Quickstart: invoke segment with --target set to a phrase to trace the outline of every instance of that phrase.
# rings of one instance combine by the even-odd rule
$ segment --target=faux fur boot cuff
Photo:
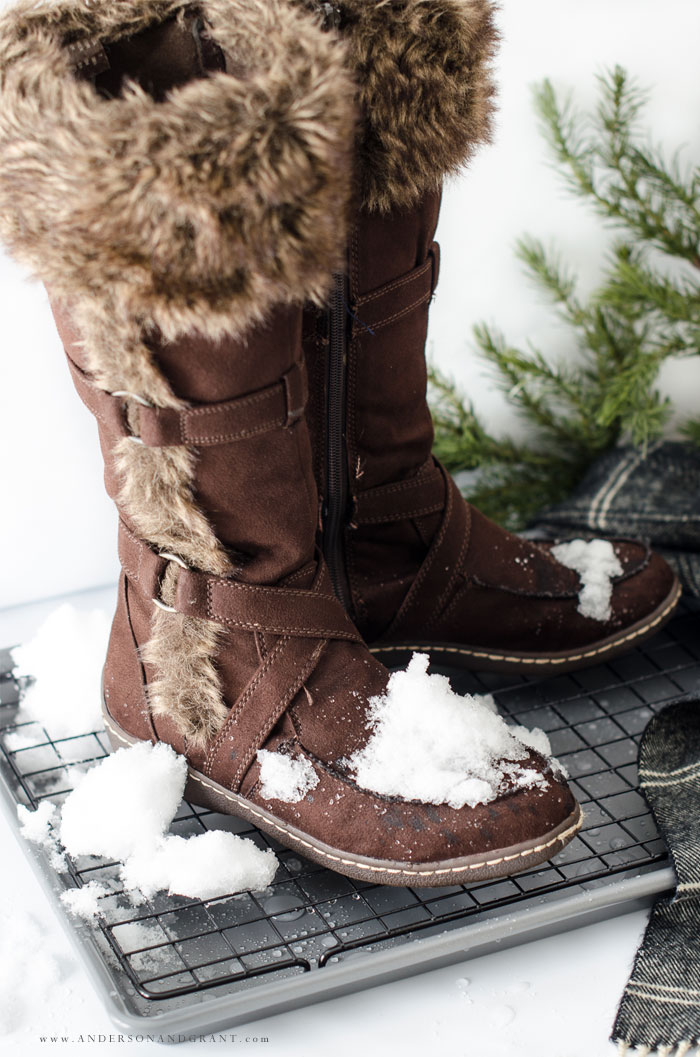
[[[355,95],[342,42],[323,32],[312,15],[284,0],[115,0],[90,3],[77,0],[16,5],[0,19],[0,235],[10,250],[62,298],[114,305],[131,318],[156,325],[167,339],[194,327],[204,334],[240,333],[263,316],[272,303],[325,297],[331,272],[341,259],[351,178]],[[129,79],[111,96],[77,69],[107,63],[115,44],[169,20],[184,22],[198,16],[208,43],[220,58],[219,69],[177,83],[160,97]]]
[[[424,192],[437,189],[446,175],[456,172],[469,160],[476,146],[490,138],[494,92],[491,68],[498,40],[492,0],[330,0],[295,0],[316,9],[334,10],[339,35],[348,42],[351,67],[356,79],[362,120],[359,147],[358,171],[363,203],[371,211],[412,205]]]

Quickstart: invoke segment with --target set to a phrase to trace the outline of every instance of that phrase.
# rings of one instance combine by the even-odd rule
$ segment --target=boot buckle
[[[118,390],[111,393],[110,395],[114,397],[132,399],[142,406],[148,408],[153,408],[154,406],[151,402],[137,394],[124,390]],[[130,433],[127,437],[128,440],[143,445],[144,443],[140,436]]]
[[[159,557],[160,557],[176,563],[181,568],[184,570],[188,570],[188,566],[176,555],[170,552],[158,551]],[[176,608],[167,604],[160,599],[153,596],[152,600],[153,604],[163,611],[174,613],[179,612]]]

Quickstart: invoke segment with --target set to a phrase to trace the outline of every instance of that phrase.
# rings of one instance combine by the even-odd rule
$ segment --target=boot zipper
[[[345,409],[348,330],[347,325],[347,278],[341,274],[335,274],[332,296],[327,314],[329,345],[327,380],[326,437],[327,445],[326,468],[326,494],[324,498],[323,523],[323,551],[330,573],[335,593],[347,611],[351,611],[351,599],[343,552],[343,534],[349,494],[345,429]]]
[[[325,329],[329,345],[327,372],[326,439],[326,486],[322,513],[323,551],[335,593],[347,612],[351,613],[351,596],[344,559],[344,541],[343,537],[349,494],[345,429],[345,409],[347,354],[347,281],[344,275],[336,273],[333,278],[333,290],[329,307],[325,314]],[[341,7],[327,0],[311,0],[322,16],[324,30],[340,29],[342,18]]]

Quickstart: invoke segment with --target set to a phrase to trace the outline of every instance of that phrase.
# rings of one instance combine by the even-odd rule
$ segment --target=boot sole
[[[414,652],[427,653],[446,666],[477,670],[525,674],[569,671],[601,663],[624,653],[653,635],[672,615],[680,599],[683,588],[676,578],[673,587],[664,601],[647,617],[621,632],[599,641],[589,648],[549,653],[503,652],[453,643],[414,641],[369,646],[372,654],[388,667],[403,667],[409,662]]]
[[[582,824],[582,814],[579,804],[569,817],[548,833],[539,838],[486,854],[413,865],[396,861],[370,858],[344,852],[317,840],[215,782],[190,766],[184,796],[187,801],[215,811],[238,816],[252,823],[264,832],[311,861],[354,879],[383,885],[425,887],[432,887],[496,879],[523,871],[549,860],[571,840]],[[113,749],[129,747],[142,741],[129,734],[116,723],[103,704],[104,723]]]

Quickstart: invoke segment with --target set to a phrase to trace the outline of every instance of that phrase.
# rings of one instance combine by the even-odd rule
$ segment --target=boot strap
[[[395,618],[384,637],[393,641],[400,637],[400,631],[408,613],[417,609],[425,615],[422,624],[426,632],[442,612],[461,581],[464,560],[469,547],[471,531],[471,507],[464,501],[455,483],[445,469],[436,461],[444,478],[446,488],[443,519],[421,568]]]
[[[433,242],[429,250],[427,260],[421,265],[400,277],[356,299],[353,305],[351,339],[368,331],[373,332],[397,321],[421,306],[429,303],[436,287],[439,275],[440,250],[437,242]]]
[[[379,486],[360,493],[353,497],[353,507],[351,519],[351,527],[394,522],[441,512],[445,505],[445,479],[439,466],[431,457],[414,477],[390,484]]]
[[[264,744],[275,725],[315,670],[327,641],[282,636],[271,650],[235,703],[209,751],[204,766],[204,771],[209,777],[223,772],[227,775],[227,784],[232,791],[237,791],[259,748]],[[231,761],[235,764],[232,774]]]
[[[302,362],[295,363],[276,383],[247,395],[223,402],[179,409],[155,407],[134,394],[120,392],[110,393],[101,389],[68,357],[69,368],[77,391],[83,402],[108,431],[118,437],[128,437],[149,447],[184,445],[200,447],[235,442],[273,429],[289,427],[303,415],[308,395],[305,367]],[[131,399],[138,405],[139,427],[137,436],[128,426],[125,401]]]
[[[314,639],[338,639],[361,642],[361,636],[345,613],[333,592],[329,574],[325,564],[320,562],[312,589],[248,584],[187,568],[175,555],[159,553],[137,537],[120,520],[119,531],[119,558],[128,580],[159,607],[187,616],[209,620],[233,629],[270,632],[278,635]],[[178,569],[174,603],[166,606],[160,597],[162,579],[170,562],[176,563]]]

